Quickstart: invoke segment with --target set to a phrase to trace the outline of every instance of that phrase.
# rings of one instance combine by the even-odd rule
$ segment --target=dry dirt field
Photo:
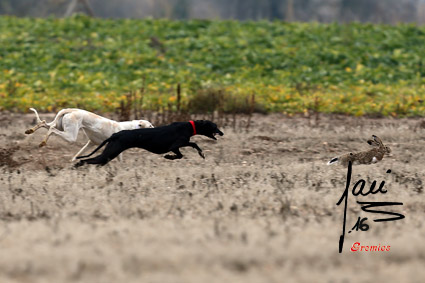
[[[28,137],[23,132],[34,124],[34,115],[0,113],[0,282],[425,282],[425,204],[424,200],[425,122],[421,119],[382,119],[321,116],[318,122],[301,117],[291,118],[278,115],[254,116],[249,131],[239,128],[223,127],[224,136],[213,142],[201,136],[192,137],[204,150],[207,159],[202,160],[194,149],[183,148],[184,159],[172,161],[142,150],[129,150],[124,153],[124,162],[114,160],[104,167],[89,166],[73,169],[70,159],[85,142],[81,135],[77,144],[71,145],[53,136],[46,147],[39,149],[38,145],[47,131],[43,129]],[[326,162],[337,154],[370,148],[366,141],[373,134],[379,135],[393,152],[378,164],[353,166],[352,184],[363,177],[368,187],[373,180],[384,181],[387,193],[363,197],[348,196],[347,231],[353,227],[358,216],[368,217],[369,230],[346,234],[343,253],[338,254],[338,243],[342,228],[343,206],[335,206],[345,187],[347,169],[336,166],[327,166]],[[396,201],[405,204],[384,209],[401,213],[407,217],[399,221],[377,223],[371,221],[381,215],[362,212],[355,199],[363,201]],[[354,241],[366,245],[390,245],[390,252],[351,252]],[[53,115],[42,115],[49,122]]]

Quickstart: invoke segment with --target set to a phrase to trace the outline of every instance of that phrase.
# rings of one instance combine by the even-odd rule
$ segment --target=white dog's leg
[[[37,122],[37,125],[25,131],[25,134],[31,134],[33,133],[40,128],[45,127],[43,128],[49,129],[54,125],[56,125],[56,121],[65,113],[60,113],[65,111],[63,111],[63,110],[58,113],[52,122],[48,123],[44,120],[41,120],[36,109],[32,108],[28,108],[35,113]]]
[[[35,132],[37,130],[42,127],[46,127],[47,129],[47,124],[45,120],[41,120],[36,109],[32,108],[29,108],[30,110],[34,112],[36,117],[37,123],[37,125],[32,128],[29,129],[25,131],[25,134],[31,134]]]
[[[71,161],[75,161],[77,156],[79,156],[82,152],[83,154],[83,152],[91,143],[91,142],[89,139],[88,142],[78,151],[80,152],[77,152],[74,156]]]
[[[44,120],[40,122],[35,126],[25,131],[25,134],[31,134],[33,133],[40,128],[44,127],[48,127],[46,125],[46,121]]]
[[[44,139],[40,144],[39,147],[42,147],[46,145],[50,135],[53,133],[65,140],[72,143],[76,141],[78,136],[78,132],[80,128],[80,125],[76,123],[66,123],[65,118],[64,116],[63,126],[65,131],[60,131],[58,130],[52,125],[49,129]]]

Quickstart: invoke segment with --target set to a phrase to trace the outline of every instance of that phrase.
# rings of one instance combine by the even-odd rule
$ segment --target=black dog
[[[205,158],[202,151],[196,143],[190,142],[190,137],[197,134],[203,135],[215,140],[214,135],[218,134],[223,137],[223,133],[218,129],[217,125],[210,121],[198,120],[187,122],[176,122],[165,126],[154,128],[147,128],[131,130],[124,130],[114,134],[103,142],[89,155],[76,157],[79,159],[89,157],[92,155],[106,144],[106,147],[101,154],[93,158],[82,160],[75,165],[77,167],[87,164],[95,164],[104,165],[116,157],[125,150],[133,147],[142,148],[156,154],[162,154],[172,151],[175,155],[168,154],[163,157],[172,160],[177,159],[181,159],[183,156],[178,148],[190,146],[197,150],[201,157]]]

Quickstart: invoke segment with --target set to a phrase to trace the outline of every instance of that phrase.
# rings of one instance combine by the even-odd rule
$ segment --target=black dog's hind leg
[[[84,164],[98,164],[102,166],[106,164],[113,159],[117,157],[123,151],[128,148],[123,146],[119,142],[115,141],[110,141],[112,142],[108,143],[103,152],[99,155],[93,158],[81,160],[80,162],[76,164],[76,168]]]
[[[102,154],[93,158],[82,160],[81,160],[73,166],[76,167],[76,168],[84,165],[85,164],[96,164],[102,166],[108,163],[110,161]]]

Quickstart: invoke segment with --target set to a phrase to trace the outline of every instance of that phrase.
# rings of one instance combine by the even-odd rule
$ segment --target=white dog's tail
[[[338,162],[340,160],[338,159],[340,158],[336,157],[332,159],[328,162],[327,161],[327,165],[331,165]]]
[[[28,109],[32,111],[35,113],[37,121],[37,123],[42,123],[42,121],[39,116],[37,111],[35,110],[37,109],[31,108]]]
[[[65,115],[74,111],[76,111],[73,109],[63,109],[59,111],[55,117],[54,120],[48,123],[44,122],[47,127],[45,128],[52,127],[57,127],[58,130],[63,130],[62,124],[62,120],[64,116]],[[28,108],[35,113],[37,121],[37,123],[43,123],[43,122],[40,118],[37,111],[33,108]]]

